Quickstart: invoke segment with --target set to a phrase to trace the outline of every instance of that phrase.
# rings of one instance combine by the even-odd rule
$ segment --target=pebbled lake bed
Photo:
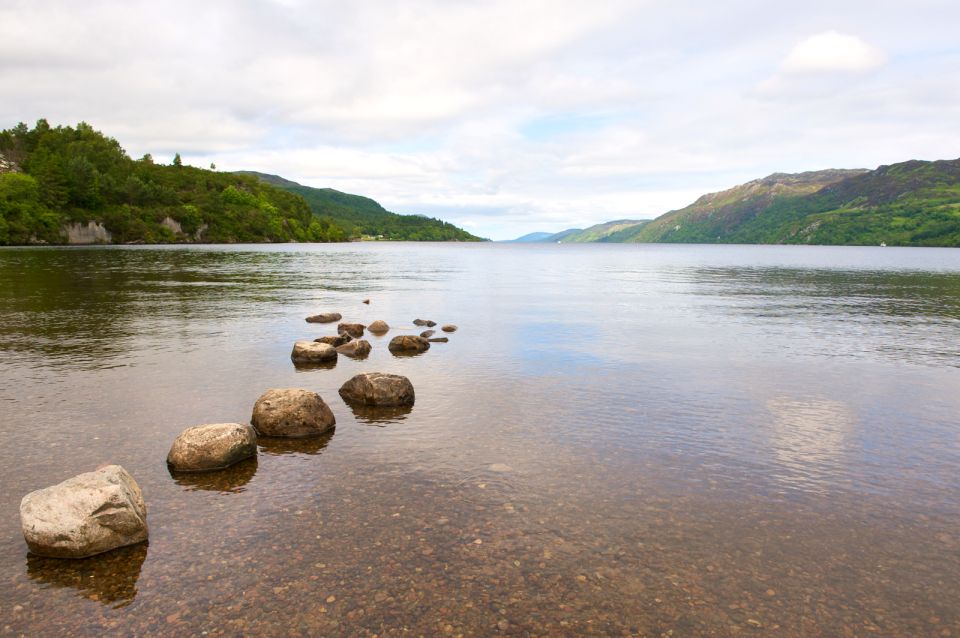
[[[0,249],[0,634],[17,635],[656,636],[960,636],[960,250],[761,246],[382,244]],[[76,562],[28,556],[18,523],[21,496],[107,462],[122,464],[138,481],[147,500],[150,543]],[[248,420],[256,398],[271,387],[301,387],[320,392],[337,417],[335,432],[315,441],[260,440],[259,456],[220,473],[171,477],[164,462],[172,440],[183,428],[202,423]],[[365,361],[340,357],[335,367],[296,369],[288,358],[293,341],[335,333],[335,325],[306,324],[304,317],[329,309],[364,325],[381,318],[392,326]],[[353,374],[373,371],[403,374],[413,381],[418,399],[411,410],[353,412],[336,393]],[[418,333],[417,317],[459,325],[459,330],[418,357],[393,357],[385,346],[393,335]]]

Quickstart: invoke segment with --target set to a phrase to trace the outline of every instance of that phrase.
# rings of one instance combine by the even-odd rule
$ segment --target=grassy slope
[[[594,225],[573,234],[567,235],[559,240],[564,243],[610,242],[612,236],[621,233],[629,231],[634,231],[647,224],[650,220],[617,220]]]
[[[437,219],[416,215],[401,215],[388,211],[375,201],[366,197],[345,193],[329,188],[315,188],[299,184],[278,176],[248,171],[241,173],[254,176],[267,183],[303,197],[316,215],[330,219],[340,225],[352,230],[355,234],[397,240],[475,241],[482,240],[451,224]]]
[[[822,171],[792,175],[777,174],[718,193],[706,195],[689,207],[665,214],[645,227],[619,235],[618,240],[639,242],[732,243],[793,243],[855,245],[878,245],[960,246],[960,159],[936,162],[910,161],[867,171]]]

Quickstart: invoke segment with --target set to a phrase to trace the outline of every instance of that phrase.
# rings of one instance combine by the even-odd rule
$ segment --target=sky
[[[87,122],[118,140],[133,158],[150,152],[158,162],[180,153],[185,163],[222,170],[259,170],[309,185],[371,196],[392,211],[437,216],[484,237],[507,240],[532,231],[555,231],[618,219],[648,219],[688,204],[699,196],[773,173],[834,168],[871,168],[908,159],[960,158],[960,3],[955,0],[712,1],[658,0],[329,2],[301,0],[114,1],[0,0],[0,129],[45,118],[55,125]]]

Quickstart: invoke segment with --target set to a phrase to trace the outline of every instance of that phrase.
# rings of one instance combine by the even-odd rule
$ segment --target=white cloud
[[[782,64],[782,69],[789,73],[832,72],[836,71],[853,72],[866,71],[883,65],[887,58],[882,51],[866,43],[859,37],[834,31],[828,31],[810,37],[797,44],[791,51]]]

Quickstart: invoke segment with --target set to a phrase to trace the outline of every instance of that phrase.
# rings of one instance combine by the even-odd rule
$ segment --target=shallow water
[[[960,636],[960,249],[706,246],[351,244],[322,246],[24,249],[0,250],[0,574],[0,633],[28,635],[595,635]],[[107,462],[121,463],[137,478],[149,506],[150,543],[79,562],[28,556],[16,513],[21,496]],[[313,441],[261,440],[259,458],[215,474],[171,477],[163,461],[176,433],[199,422],[248,421],[255,398],[270,387],[305,387],[321,393],[338,418],[334,435]],[[335,367],[297,370],[288,359],[293,341],[333,333],[335,327],[304,323],[304,316],[329,309],[364,324],[383,318],[393,327],[363,362],[341,357]],[[364,370],[405,374],[415,383],[417,403],[409,412],[355,413],[336,394],[343,381]],[[421,331],[410,323],[418,316],[461,328],[421,356],[395,358],[385,348],[390,336]]]

